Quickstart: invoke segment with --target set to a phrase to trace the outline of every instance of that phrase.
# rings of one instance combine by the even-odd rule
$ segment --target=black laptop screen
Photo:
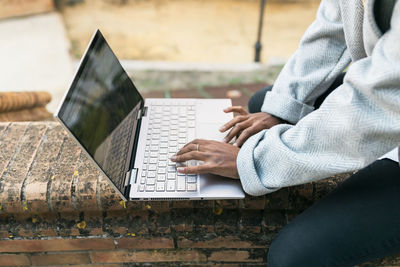
[[[137,126],[137,116],[143,100],[135,87],[99,31],[97,31],[80,66],[77,74],[60,109],[58,116],[67,127],[117,187],[123,193],[125,174],[129,150],[129,144]]]

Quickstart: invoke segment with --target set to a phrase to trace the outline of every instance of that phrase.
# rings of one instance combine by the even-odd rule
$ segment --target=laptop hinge
[[[141,111],[143,111],[141,113],[143,114],[140,116],[144,117],[147,116],[147,111],[148,109],[145,105]]]
[[[133,184],[137,183],[137,178],[138,170],[139,169],[135,168],[131,170],[130,180],[129,184]]]
[[[137,118],[138,120],[147,115],[147,108],[145,105],[138,113]]]
[[[129,185],[131,173],[131,171],[128,171],[126,174],[125,181],[124,185],[125,187]]]

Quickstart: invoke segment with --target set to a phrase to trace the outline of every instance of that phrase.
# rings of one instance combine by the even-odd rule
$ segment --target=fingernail
[[[237,147],[238,146],[237,143],[235,143],[232,145]]]
[[[228,142],[228,138],[224,138],[223,140],[226,144]]]
[[[182,167],[178,167],[177,170],[179,173],[184,173],[184,168]]]
[[[170,158],[172,161],[176,161],[177,158],[176,155],[174,155]]]
[[[223,126],[221,127],[220,127],[219,131],[224,131],[225,127]]]

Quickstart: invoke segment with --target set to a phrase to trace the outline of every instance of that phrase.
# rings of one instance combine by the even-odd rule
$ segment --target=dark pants
[[[322,266],[351,266],[400,252],[400,168],[398,163],[388,159],[376,161],[350,177],[331,192],[295,218],[280,231],[271,244],[268,254],[268,267],[287,266],[305,267]],[[265,88],[253,96],[249,103],[249,111],[254,112],[259,112],[262,104],[263,96],[270,88]],[[316,109],[322,103],[324,98],[342,82],[339,78],[325,95],[319,98],[316,104]]]

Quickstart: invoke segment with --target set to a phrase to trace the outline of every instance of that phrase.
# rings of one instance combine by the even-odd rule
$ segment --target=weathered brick
[[[85,264],[90,263],[88,253],[59,253],[55,254],[51,253],[53,254],[36,254],[31,256],[31,260],[33,265],[44,265],[75,264]]]
[[[67,237],[72,236],[79,236],[80,234],[80,229],[78,228],[78,224],[81,220],[80,213],[76,211],[70,211],[72,212],[67,212],[59,213],[59,216],[57,220],[57,226],[59,230],[59,235]]]
[[[264,210],[242,210],[240,215],[239,222],[239,228],[242,232],[259,233],[261,232],[261,228],[262,224]]]
[[[208,261],[223,262],[260,262],[264,261],[262,257],[256,258],[252,258],[250,255],[249,251],[233,250],[224,250],[222,251],[218,251],[212,252],[210,256],[208,257]]]
[[[113,250],[115,251],[94,252],[90,252],[90,258],[93,263],[125,263],[134,262],[138,263],[143,262],[149,263],[156,262],[179,262],[183,261],[192,262],[201,262],[206,260],[206,256],[202,253],[193,250],[187,251],[169,251],[165,250],[161,251],[129,251]]]
[[[170,248],[174,248],[174,244],[172,238],[158,237],[145,238],[141,237],[133,237],[129,238],[125,238],[115,239],[117,243],[117,248],[124,249],[157,249]]]
[[[106,215],[103,219],[103,230],[112,236],[117,236],[124,235],[126,234],[128,230],[127,231],[129,221],[127,221],[128,217],[126,210],[111,210],[107,212],[106,211]]]
[[[245,196],[247,197],[243,200],[243,208],[246,209],[259,209],[263,210],[265,208],[266,202],[265,196],[255,197],[249,196]]]
[[[181,208],[183,209],[173,209],[171,212],[171,217],[174,227],[175,231],[180,232],[189,232],[193,231],[194,225],[193,214],[193,210],[191,209],[187,209]]]
[[[173,201],[172,204],[174,209],[178,208],[182,208],[186,209],[193,208],[193,201]]]
[[[23,254],[17,254],[19,255],[13,254],[0,254],[0,266],[29,266],[31,265],[29,259],[27,255]]]
[[[72,200],[71,195],[72,185],[73,181],[79,174],[77,170],[79,166],[78,166],[81,150],[71,138],[67,138],[64,143],[62,149],[60,156],[58,160],[58,165],[50,184],[50,198],[48,201],[50,206],[52,210],[62,212],[66,212],[73,211]]]
[[[79,226],[86,226],[80,228],[80,233],[81,235],[90,236],[97,236],[102,235],[104,234],[103,229],[103,212],[101,211],[96,210],[92,211],[85,211],[83,216],[83,220],[81,220],[81,225]]]
[[[9,171],[7,167],[10,162],[14,156],[21,141],[29,124],[27,123],[13,123],[8,126],[7,130],[4,129],[5,132],[3,133],[2,138],[0,144],[0,180],[4,179],[3,175]]]
[[[193,240],[183,237],[178,237],[178,248],[215,248],[217,249],[222,248],[262,248],[266,246],[262,245],[256,244],[248,240],[243,240],[236,236],[218,236],[212,239],[204,240]]]
[[[40,123],[30,123],[24,135],[21,139],[21,143],[14,156],[14,159],[9,163],[7,172],[5,172],[2,178],[0,186],[0,200],[2,201],[2,205],[5,212],[14,213],[24,212],[28,209],[26,203],[27,202],[22,203],[21,194],[23,184],[32,163],[36,156],[36,153],[41,142],[43,133],[45,132],[47,127],[46,124]]]
[[[104,238],[96,239],[60,239],[38,240],[0,240],[0,252],[37,252],[60,251],[68,251],[91,250],[102,250],[113,249],[115,246],[113,240]]]
[[[124,267],[127,265],[119,264],[88,264],[71,265],[67,264],[69,265],[55,265],[58,267],[72,267],[70,266],[79,267]]]
[[[77,181],[72,191],[73,193],[72,197],[74,209],[79,210],[97,210],[99,209],[97,201],[97,192],[96,194],[98,180],[100,173],[95,166],[87,157],[84,153],[81,153],[80,163],[78,169],[78,174],[76,177]]]
[[[49,209],[47,202],[48,185],[57,164],[57,158],[63,143],[66,134],[61,125],[57,124],[49,124],[46,132],[42,138],[43,140],[36,156],[36,160],[32,166],[28,176],[25,182],[25,187],[24,194],[28,210],[31,212],[41,212],[39,213],[47,212]]]
[[[136,211],[129,213],[129,220],[127,224],[129,233],[133,233],[137,235],[141,235],[146,234],[149,232],[148,227],[149,215],[149,211],[147,210],[136,210]]]
[[[215,231],[219,234],[225,235],[229,234],[234,234],[238,232],[238,220],[239,214],[238,210],[226,209],[224,210],[217,210],[218,212],[217,214],[215,209],[214,211],[215,217],[214,216],[215,222]]]
[[[237,209],[239,206],[239,200],[216,200],[216,205],[225,209]]]
[[[149,220],[148,227],[149,231],[153,234],[160,234],[158,233],[165,234],[169,234],[171,231],[171,217],[169,212],[157,213],[150,211],[149,212]]]
[[[102,175],[101,175],[99,179],[100,184],[98,187],[97,195],[100,197],[100,201],[101,209],[106,210],[121,210],[126,209],[126,203],[123,202],[121,198],[112,187],[107,179]]]
[[[313,185],[312,183],[308,183],[306,184],[300,185],[288,188],[289,191],[290,209],[300,210],[304,210],[305,208],[310,206],[313,202]]]
[[[287,223],[285,213],[285,211],[273,211],[265,213],[263,218],[262,225],[265,228],[270,231],[273,231],[282,228]]]
[[[338,185],[348,178],[348,177],[352,174],[348,173],[347,174],[343,174],[337,175],[336,176],[321,180],[317,181],[313,183],[315,188],[315,200],[313,201],[317,201],[337,187]]]
[[[289,191],[287,187],[286,187],[265,196],[266,200],[266,204],[265,209],[268,210],[284,210],[289,208]]]

